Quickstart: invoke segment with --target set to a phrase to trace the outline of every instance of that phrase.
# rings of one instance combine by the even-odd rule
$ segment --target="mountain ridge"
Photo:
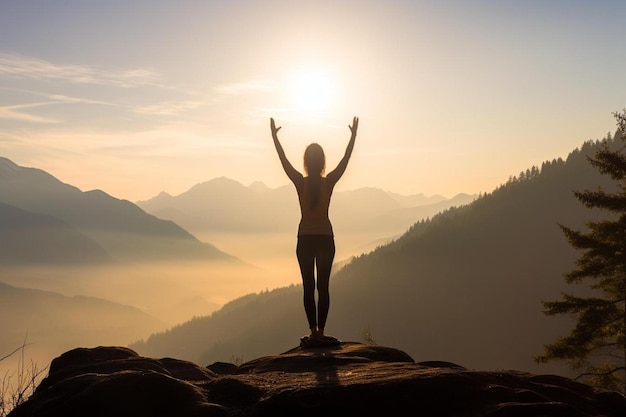
[[[147,200],[137,201],[137,205],[148,212],[160,217],[172,220],[196,234],[258,232],[285,233],[292,232],[299,219],[299,210],[297,198],[291,184],[270,188],[259,182],[246,186],[235,180],[225,177],[218,177],[195,185],[183,193],[173,196],[163,191],[156,196]],[[404,232],[411,224],[425,216],[435,215],[438,210],[455,205],[466,204],[475,199],[476,195],[460,193],[450,199],[437,195],[428,197],[423,194],[415,194],[407,196],[373,187],[363,187],[352,190],[335,191],[329,212],[335,229],[347,233],[369,233],[371,240]]]
[[[102,248],[112,258],[118,261],[149,259],[191,259],[218,260],[230,262],[241,262],[234,257],[221,251],[209,243],[200,241],[189,232],[170,220],[160,219],[146,212],[128,200],[118,199],[101,190],[82,191],[76,187],[62,182],[43,170],[19,166],[6,158],[0,157],[0,201],[6,205],[34,214],[56,219],[71,227]],[[28,216],[22,215],[23,220]],[[25,229],[29,225],[23,224]]]
[[[104,249],[94,241],[66,223],[51,216],[34,213],[0,202],[0,225],[2,225],[2,232],[0,236],[0,260],[4,265],[29,264],[93,264],[109,262],[111,258]]]

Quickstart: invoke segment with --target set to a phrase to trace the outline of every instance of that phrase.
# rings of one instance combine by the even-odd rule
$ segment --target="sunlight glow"
[[[332,106],[334,98],[334,88],[333,84],[328,76],[322,72],[317,70],[310,70],[301,73],[294,78],[291,90],[292,99],[297,110],[304,113],[320,113],[326,111]]]

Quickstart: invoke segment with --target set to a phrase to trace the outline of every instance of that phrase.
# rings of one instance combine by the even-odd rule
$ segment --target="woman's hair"
[[[309,190],[311,198],[311,207],[313,208],[317,206],[320,196],[321,178],[325,170],[325,156],[322,147],[316,143],[311,143],[306,149],[304,153],[304,168],[305,172],[309,178],[308,180],[309,184]]]
[[[310,176],[320,176],[324,173],[325,167],[325,157],[324,152],[322,148],[319,144],[315,143],[311,143],[306,149],[304,153],[304,169],[306,174]]]

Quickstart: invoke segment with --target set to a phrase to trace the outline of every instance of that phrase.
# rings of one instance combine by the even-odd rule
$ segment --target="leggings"
[[[335,253],[335,247],[333,235],[299,235],[298,239],[296,251],[303,282],[304,294],[303,300],[306,314],[310,329],[314,329],[316,326],[320,329],[324,329],[328,314],[330,301],[329,290],[329,282],[332,265]],[[317,317],[316,314],[315,290],[315,265],[317,268],[317,280],[318,300]]]

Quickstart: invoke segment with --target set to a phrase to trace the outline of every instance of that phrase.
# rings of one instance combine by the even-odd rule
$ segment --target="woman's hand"
[[[353,138],[356,137],[357,132],[358,128],[359,119],[355,116],[353,119],[353,121],[352,125],[349,125],[349,129],[351,130],[352,136]],[[273,125],[273,121],[272,119],[272,123]]]
[[[270,120],[270,126],[274,144],[280,160],[284,170],[287,175],[295,185],[296,184],[303,179],[302,174],[297,171],[291,164],[288,160],[282,147],[279,141],[277,134],[281,127],[276,127],[275,122],[272,117]]]
[[[277,132],[281,129],[280,125],[278,128],[276,128],[274,119],[272,118],[271,117],[271,122],[270,124],[272,136],[273,138],[277,139]]]

